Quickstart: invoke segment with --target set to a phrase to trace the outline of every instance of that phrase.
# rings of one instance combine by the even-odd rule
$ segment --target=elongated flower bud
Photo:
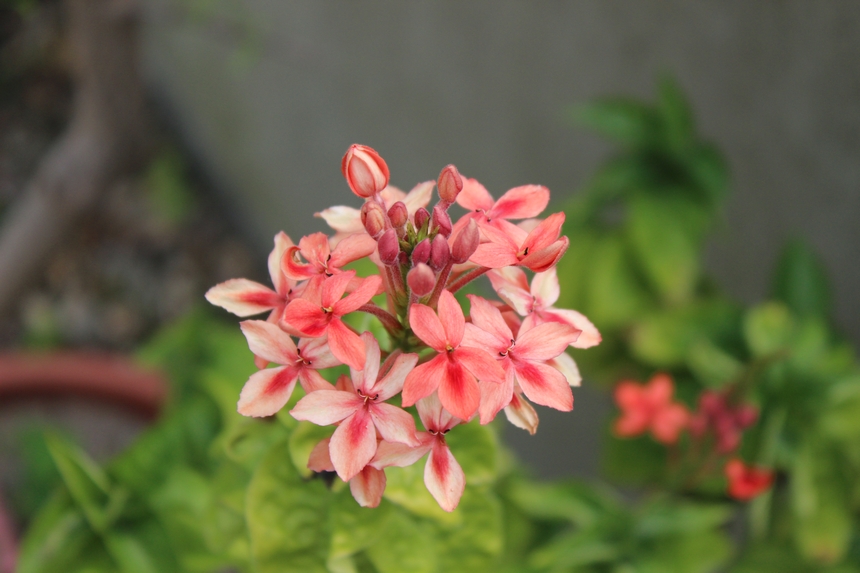
[[[342,173],[352,191],[357,195],[364,198],[370,197],[384,189],[388,184],[390,175],[387,164],[375,150],[367,146],[356,144],[352,144],[342,159]]]
[[[374,201],[368,201],[362,206],[361,213],[361,221],[369,235],[377,240],[386,227],[386,215],[383,207]]]
[[[437,187],[439,195],[442,201],[450,205],[456,201],[457,196],[463,188],[463,181],[457,169],[454,165],[450,164],[443,168],[437,181]]]
[[[401,201],[397,201],[388,211],[388,216],[391,223],[394,228],[402,228],[408,220],[408,211],[406,205]]]
[[[413,293],[419,297],[424,296],[432,292],[435,286],[436,280],[435,274],[429,266],[419,262],[407,275],[407,283]]]
[[[451,257],[455,264],[460,264],[466,262],[478,248],[480,237],[480,233],[477,225],[473,219],[468,224],[457,236],[453,243],[451,250]]]
[[[429,264],[432,269],[439,271],[447,265],[450,259],[450,249],[446,238],[440,234],[434,238],[431,244],[431,252]]]
[[[378,251],[381,262],[388,266],[396,264],[400,253],[400,248],[399,241],[395,229],[389,229],[380,236],[378,243]]]
[[[420,207],[415,213],[414,218],[414,222],[416,230],[420,230],[423,226],[430,218],[430,214],[426,208]]]
[[[450,236],[452,229],[452,223],[450,217],[447,212],[447,208],[440,204],[437,204],[433,209],[432,221],[433,227],[438,229],[440,233],[446,237]]]
[[[414,266],[421,263],[426,263],[429,261],[431,253],[431,244],[429,239],[424,239],[414,246],[412,253],[412,262]]]

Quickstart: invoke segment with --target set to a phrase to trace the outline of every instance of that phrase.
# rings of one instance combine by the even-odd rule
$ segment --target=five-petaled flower
[[[774,478],[773,471],[746,465],[743,461],[737,458],[733,458],[726,463],[724,470],[725,475],[728,480],[728,494],[738,500],[747,501],[759,495],[771,487]]]
[[[674,386],[672,379],[667,374],[656,374],[645,386],[632,381],[623,381],[615,387],[614,398],[622,413],[621,417],[615,423],[614,430],[621,437],[632,437],[650,431],[655,440],[665,444],[671,444],[677,441],[681,431],[688,425],[689,413],[685,405],[672,401]]]

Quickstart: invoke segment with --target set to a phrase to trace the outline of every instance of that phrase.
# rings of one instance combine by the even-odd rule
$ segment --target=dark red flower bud
[[[436,280],[435,274],[431,268],[425,264],[419,263],[407,273],[407,283],[413,293],[420,297],[424,296],[432,292],[435,286]]]
[[[445,267],[448,263],[450,259],[450,249],[446,238],[440,234],[434,238],[431,244],[431,251],[429,263],[430,266],[433,270],[438,271]]]
[[[412,252],[412,262],[414,266],[421,263],[426,263],[429,261],[431,253],[431,245],[430,240],[425,238],[416,245],[415,246]]]
[[[375,150],[367,146],[356,144],[352,144],[342,159],[342,173],[352,191],[357,195],[364,198],[370,197],[384,189],[388,184],[390,175],[387,164]]]
[[[378,241],[378,251],[381,262],[388,266],[396,264],[400,253],[400,248],[399,239],[394,229],[389,229],[381,235]]]
[[[388,211],[388,216],[393,227],[396,228],[402,228],[408,220],[408,211],[406,205],[401,201],[397,201]]]
[[[433,209],[432,220],[432,227],[438,229],[440,233],[446,237],[450,236],[452,229],[452,223],[445,207],[438,203]]]
[[[414,215],[414,222],[416,230],[420,230],[423,226],[430,218],[430,214],[427,209],[422,207],[418,209]]]
[[[457,236],[453,243],[451,250],[451,257],[455,264],[460,264],[466,262],[478,248],[480,237],[480,233],[477,225],[474,220],[470,220],[468,224]]]
[[[454,165],[447,165],[440,173],[437,183],[437,187],[440,198],[447,204],[453,204],[456,200],[457,196],[463,188],[463,181],[457,169]]]
[[[366,230],[371,237],[378,239],[380,234],[385,230],[386,226],[387,218],[383,207],[374,201],[368,201],[362,206],[361,213],[361,220]]]

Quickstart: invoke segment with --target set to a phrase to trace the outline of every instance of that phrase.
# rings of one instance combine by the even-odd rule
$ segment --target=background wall
[[[265,254],[276,231],[283,229],[295,238],[323,227],[310,214],[335,204],[358,204],[339,175],[339,160],[349,144],[357,141],[377,148],[392,168],[392,183],[406,189],[435,175],[448,162],[481,181],[496,195],[524,182],[547,184],[557,202],[571,195],[587,179],[608,148],[593,136],[571,127],[565,116],[571,105],[610,93],[651,98],[658,73],[671,72],[690,96],[703,133],[713,138],[726,154],[733,173],[733,189],[724,226],[709,248],[708,266],[728,292],[749,303],[763,297],[777,252],[787,237],[801,236],[811,241],[828,264],[835,285],[836,322],[860,344],[860,314],[855,293],[860,289],[860,227],[855,222],[860,210],[860,3],[628,1],[591,0],[573,3],[499,1],[451,2],[224,0],[155,0],[147,2],[144,49],[149,85],[202,166],[217,183],[239,221]],[[593,472],[596,458],[595,427],[608,409],[604,397],[579,390],[575,415],[559,416],[542,413],[541,433],[553,434],[552,444],[516,433],[517,448],[546,475]]]

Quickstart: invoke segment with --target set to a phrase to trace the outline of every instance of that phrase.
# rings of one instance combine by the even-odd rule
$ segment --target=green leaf
[[[784,350],[788,345],[794,330],[794,321],[787,307],[780,303],[773,302],[755,307],[747,312],[743,325],[745,337],[748,345],[753,354],[759,357],[765,357]]]
[[[108,552],[114,560],[122,573],[179,573],[179,568],[164,531],[155,521],[145,521],[131,528],[114,528],[104,536],[104,542]]]
[[[599,531],[586,530],[561,533],[548,543],[540,547],[529,556],[529,563],[532,567],[554,571],[565,571],[571,568],[613,562],[622,557],[622,548],[614,539],[608,538]]]
[[[856,374],[834,384],[828,391],[826,410],[818,419],[823,434],[832,439],[849,441],[860,440],[860,375]]]
[[[848,549],[853,530],[849,491],[844,479],[840,474],[838,461],[833,450],[811,436],[807,436],[796,453],[793,466],[791,485],[791,495],[794,518],[794,534],[799,550],[807,559],[823,564],[834,564],[840,561]]]
[[[437,567],[442,549],[438,543],[436,531],[429,522],[417,520],[401,509],[393,508],[388,518],[387,526],[378,542],[368,547],[367,556],[380,573],[401,573],[405,572],[428,573],[447,570]],[[458,568],[453,570],[467,570]]]
[[[494,481],[498,473],[498,451],[499,447],[496,435],[490,427],[485,425],[480,425],[479,420],[475,418],[472,422],[455,427],[447,434],[446,438],[448,445],[464,472],[468,484],[475,485],[490,483]]]
[[[67,493],[63,491],[55,494],[42,509],[30,525],[21,543],[17,573],[52,573],[71,570],[74,563],[82,561],[85,555],[91,555],[100,551],[101,557],[106,558],[105,552],[83,513]]]
[[[54,434],[47,434],[45,440],[50,453],[72,498],[86,517],[91,527],[99,532],[109,525],[107,511],[111,496],[111,487],[107,477],[98,465],[94,462],[82,451]]]
[[[597,244],[593,253],[587,295],[587,305],[579,309],[583,312],[600,328],[611,328],[626,325],[647,310],[650,305],[647,292],[639,278],[634,274],[629,252],[621,237],[609,236]]]
[[[506,494],[528,516],[542,520],[567,520],[581,527],[588,527],[606,516],[621,511],[620,500],[608,489],[575,481],[568,481],[549,483],[538,483],[522,480],[518,480],[510,484]]]
[[[691,108],[679,85],[671,76],[666,75],[661,78],[658,88],[658,111],[662,122],[664,135],[670,149],[681,151],[691,145],[694,135],[694,120]]]
[[[715,389],[719,389],[731,382],[736,380],[743,370],[743,364],[738,360],[706,338],[700,338],[690,345],[687,352],[686,363],[695,376],[706,386]]]
[[[717,570],[728,560],[732,552],[732,546],[726,535],[719,531],[711,530],[709,531],[699,531],[690,535],[681,535],[655,540],[654,544],[640,554],[632,559],[636,565],[636,571],[643,573],[663,573],[669,571],[680,573],[710,573]]]
[[[424,458],[408,467],[394,467],[386,468],[386,486],[384,494],[384,498],[406,509],[417,516],[426,517],[441,522],[455,523],[460,521],[462,517],[462,512],[457,511],[449,513],[443,510],[428,491],[424,483]]]
[[[609,138],[627,146],[647,149],[655,147],[659,144],[659,132],[658,119],[654,111],[648,106],[633,100],[617,98],[597,101],[578,108],[572,112],[573,118],[579,123],[588,127]]]
[[[698,215],[700,209],[688,201],[670,196],[656,196],[639,193],[631,198],[628,207],[630,242],[645,275],[662,300],[669,305],[677,305],[690,299],[699,273],[699,253],[697,236],[701,234],[700,228],[694,233],[689,230],[691,215]]]
[[[620,439],[610,435],[606,440],[606,444],[603,456],[603,467],[608,477],[619,484],[634,485],[658,482],[664,477],[666,469],[666,453],[665,448],[648,437],[642,437],[631,439]]]
[[[684,163],[689,177],[696,186],[704,191],[707,198],[712,205],[716,205],[726,196],[729,185],[729,173],[725,159],[716,146],[706,143],[698,145],[686,155]]]
[[[394,510],[392,505],[383,501],[378,508],[368,508],[362,507],[356,502],[348,488],[344,488],[333,498],[330,514],[332,536],[328,559],[330,562],[351,556],[373,545],[382,539],[382,545],[387,545],[391,538],[397,536],[396,530],[391,530],[389,523]],[[398,522],[403,521],[395,518]]]
[[[830,285],[824,266],[807,242],[795,238],[784,247],[779,259],[772,284],[772,297],[785,303],[797,316],[817,315],[826,316],[829,312],[831,304]]]
[[[634,529],[636,535],[645,538],[650,538],[668,535],[683,535],[715,529],[725,524],[733,514],[733,508],[727,504],[673,503],[665,499],[660,499],[647,504],[642,508]]]
[[[440,527],[439,542],[440,546],[439,571],[467,571],[471,572],[492,571],[497,565],[496,557],[501,554],[503,543],[503,517],[499,500],[491,493],[477,488],[467,487],[456,510],[462,515],[461,522],[454,524],[445,524]]]
[[[325,573],[330,534],[328,521],[325,517],[331,496],[320,479],[303,480],[294,467],[290,457],[287,442],[282,442],[274,446],[263,458],[253,475],[247,493],[246,517],[251,543],[251,555],[256,571],[260,573]]]

